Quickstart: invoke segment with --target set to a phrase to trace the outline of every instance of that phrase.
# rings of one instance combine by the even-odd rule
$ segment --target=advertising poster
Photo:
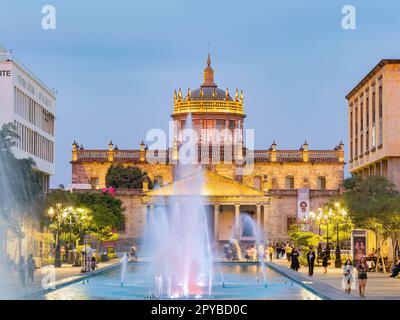
[[[351,244],[351,248],[353,260],[357,262],[362,256],[366,256],[367,252],[366,245],[367,238],[366,240],[366,231],[364,230],[353,230],[352,233]]]
[[[308,215],[309,213],[310,200],[309,195],[309,189],[304,188],[302,189],[298,189],[297,200],[297,217],[300,222],[303,218],[303,217]]]

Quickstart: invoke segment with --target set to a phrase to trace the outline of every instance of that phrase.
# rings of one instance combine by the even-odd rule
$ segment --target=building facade
[[[48,190],[50,176],[55,173],[55,128],[56,106],[56,95],[53,89],[51,89],[31,72],[21,63],[16,60],[11,53],[0,46],[0,126],[6,123],[14,123],[15,127],[20,138],[17,142],[17,144],[13,151],[17,158],[32,158],[35,162],[38,170],[44,173],[44,191]]]
[[[12,151],[17,158],[32,158],[35,162],[37,170],[44,174],[43,191],[47,192],[49,188],[50,178],[55,172],[55,129],[56,107],[56,93],[51,89],[21,63],[7,50],[0,46],[0,127],[4,124],[13,123],[19,136],[17,144]],[[19,261],[20,256],[34,255],[38,266],[45,261],[44,257],[49,256],[50,246],[52,235],[48,230],[43,228],[40,222],[32,216],[24,215],[14,212],[13,221],[19,226],[20,232],[16,232],[9,227],[9,221],[5,221],[0,216],[0,261],[7,253],[15,262]]]
[[[274,141],[266,150],[252,150],[243,145],[243,130],[245,117],[243,92],[236,90],[232,96],[228,89],[222,90],[216,86],[210,56],[204,71],[204,83],[197,89],[183,94],[181,89],[174,92],[174,106],[172,116],[175,130],[172,146],[166,150],[149,150],[142,141],[138,150],[120,150],[110,142],[107,150],[88,150],[74,141],[72,152],[72,189],[101,189],[106,187],[105,179],[108,168],[113,164],[121,163],[125,166],[138,166],[160,187],[150,190],[145,182],[142,190],[116,190],[116,196],[122,200],[126,209],[126,225],[120,232],[120,238],[128,244],[142,236],[147,224],[155,213],[158,205],[168,205],[176,190],[191,190],[189,186],[199,180],[192,176],[176,176],[176,169],[182,129],[188,126],[187,120],[192,122],[189,126],[199,133],[198,159],[201,159],[203,168],[202,191],[205,206],[209,215],[210,228],[216,241],[226,241],[232,238],[243,240],[255,239],[241,218],[241,214],[246,213],[262,226],[264,238],[272,241],[288,239],[288,226],[312,210],[315,211],[331,197],[338,194],[343,181],[344,171],[344,152],[342,143],[330,150],[310,150],[306,141],[299,150],[279,150]],[[253,164],[253,169],[245,175],[238,175],[238,167],[244,166],[251,157]],[[182,194],[189,199],[191,194]]]
[[[400,126],[400,60],[381,60],[350,92],[346,97],[348,101],[349,141],[349,171],[354,175],[382,175],[388,178],[400,189],[400,138],[398,129]]]

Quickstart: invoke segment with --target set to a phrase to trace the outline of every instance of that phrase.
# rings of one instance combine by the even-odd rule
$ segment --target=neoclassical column
[[[214,204],[214,241],[218,241],[219,239],[219,211],[220,205],[218,204]]]
[[[261,224],[261,206],[262,205],[258,204],[256,206],[256,220],[257,226],[261,226],[263,231],[264,227]]]
[[[270,233],[271,230],[272,229],[267,227],[268,220],[270,219],[270,205],[268,204],[264,204],[262,205],[264,214],[263,217],[263,223],[264,239],[267,239],[265,238],[270,237],[269,233]],[[271,221],[268,222],[271,223]]]
[[[235,236],[239,241],[240,231],[240,204],[235,204]]]

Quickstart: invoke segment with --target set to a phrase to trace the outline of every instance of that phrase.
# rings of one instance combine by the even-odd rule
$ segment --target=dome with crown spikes
[[[243,92],[235,91],[232,96],[227,87],[225,91],[218,88],[214,81],[214,71],[211,65],[211,59],[210,54],[208,54],[207,65],[204,71],[204,81],[199,88],[192,91],[189,88],[186,94],[183,94],[181,89],[174,92],[174,113],[194,112],[208,111],[213,106],[213,103],[218,103],[218,112],[230,112],[243,114]],[[221,102],[225,102],[226,103],[221,105]]]

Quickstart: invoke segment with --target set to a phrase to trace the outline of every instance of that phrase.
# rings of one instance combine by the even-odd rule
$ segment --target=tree
[[[3,219],[7,221],[10,228],[20,239],[23,235],[19,220],[25,216],[28,216],[37,218],[42,211],[44,202],[44,195],[42,189],[43,175],[36,170],[36,164],[31,158],[27,159],[17,159],[13,154],[12,149],[16,144],[19,137],[13,124],[4,124],[0,131],[0,205],[0,214]]]
[[[313,233],[313,232],[297,230],[292,230],[294,231],[289,232],[290,239],[291,239],[297,248],[308,247],[312,245],[312,246],[316,247],[321,240],[320,236]]]
[[[344,194],[344,200],[354,224],[358,227],[372,230],[376,236],[377,242],[378,259],[380,256],[381,241],[389,235],[392,239],[393,243],[397,243],[399,237],[400,225],[400,220],[399,216],[400,208],[400,194],[396,189],[393,183],[383,176],[371,176],[363,178],[357,176],[345,180],[344,186],[347,190]],[[396,261],[396,250],[394,250],[393,261]]]
[[[125,189],[142,189],[143,180],[147,177],[147,172],[143,171],[138,167],[134,166],[124,166],[119,163],[111,166],[108,170],[106,176],[106,186],[111,187]],[[149,188],[152,189],[153,185],[152,181],[149,178]]]
[[[123,223],[124,219],[122,201],[114,197],[108,193],[96,193],[92,192],[86,193],[73,193],[60,189],[51,192],[48,196],[46,200],[47,209],[51,207],[55,208],[57,203],[62,203],[62,210],[72,207],[72,215],[64,217],[60,216],[61,222],[54,219],[51,222],[49,219],[49,227],[56,231],[60,225],[60,240],[69,242],[71,232],[71,240],[83,239],[84,234],[94,235],[98,241],[114,241],[118,239],[118,234],[114,231]]]
[[[122,206],[122,201],[114,197],[108,193],[89,193],[76,193],[78,207],[85,207],[91,211],[92,219],[92,229],[100,229],[107,226],[112,228],[116,228],[120,226],[123,221],[124,217],[123,212],[125,210]]]

